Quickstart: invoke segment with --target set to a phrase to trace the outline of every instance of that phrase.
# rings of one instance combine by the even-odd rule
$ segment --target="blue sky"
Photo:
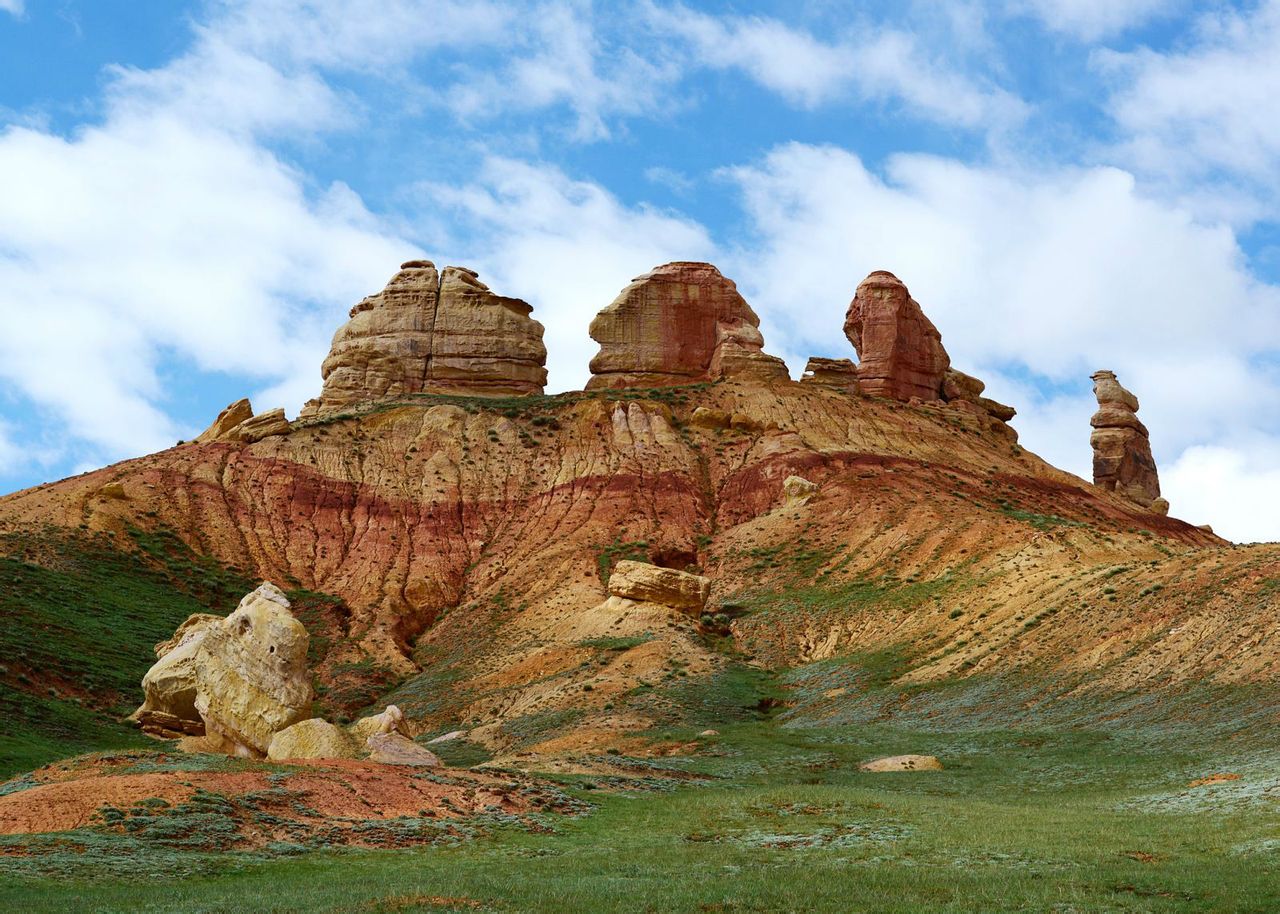
[[[994,396],[1018,406],[1023,443],[1065,469],[1088,474],[1089,373],[1111,367],[1140,396],[1174,514],[1243,540],[1280,537],[1280,0],[1240,4],[1141,0],[990,0],[986,2],[596,2],[585,0],[208,0],[0,0],[0,492],[166,447],[201,430],[224,404],[240,396],[293,411],[319,390],[319,364],[348,308],[412,256],[472,266],[499,292],[528,299],[547,328],[551,391],[580,387],[587,377],[589,319],[633,276],[670,259],[710,259],[735,280],[761,315],[767,346],[799,373],[808,355],[852,356],[840,324],[856,283],[874,268],[897,272],[939,327],[955,364],[986,379]]]

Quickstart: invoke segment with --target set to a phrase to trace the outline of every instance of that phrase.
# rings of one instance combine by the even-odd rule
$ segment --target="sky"
[[[991,396],[1014,405],[1024,446],[1088,479],[1092,371],[1109,367],[1139,396],[1173,514],[1241,541],[1280,540],[1280,0],[1240,3],[1176,0],[698,1],[652,0],[0,0],[0,493],[164,448],[198,433],[234,398],[294,412],[320,389],[319,364],[352,303],[380,289],[405,259],[472,266],[495,291],[527,299],[546,328],[550,393],[582,387],[594,349],[587,325],[630,279],[667,260],[710,260],[735,281],[761,317],[766,344],[798,377],[808,356],[853,357],[841,320],[858,281],[877,268],[897,273],[941,331],[955,366],[986,380]]]

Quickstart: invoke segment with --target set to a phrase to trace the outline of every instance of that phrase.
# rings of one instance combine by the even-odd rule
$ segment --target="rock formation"
[[[395,732],[408,736],[403,712],[395,705],[388,705],[382,713],[359,719],[349,729],[351,736],[359,743],[363,745],[370,736]]]
[[[785,480],[783,485],[784,507],[799,507],[807,504],[819,494],[819,488],[815,483],[796,475],[792,475]]]
[[[590,365],[592,374],[587,389],[681,385],[731,378],[768,382],[783,381],[790,377],[783,361],[764,353],[758,317],[738,292],[735,284],[709,263],[677,262],[661,266],[637,278],[591,322],[590,335],[602,346]]]
[[[439,767],[442,761],[435,754],[398,732],[374,733],[368,737],[366,744],[370,760],[384,764],[424,767]]]
[[[219,414],[209,428],[194,439],[198,443],[227,439],[234,428],[255,416],[249,399],[243,398],[225,407]]]
[[[155,650],[158,662],[149,669],[142,681],[145,699],[143,704],[131,717],[146,732],[163,737],[204,734],[205,727],[195,707],[196,689],[196,656],[210,627],[221,622],[221,617],[200,613],[191,616],[180,625],[171,638],[156,645]]]
[[[1017,414],[1015,409],[982,396],[986,386],[981,380],[953,369],[939,332],[909,293],[904,283],[888,271],[874,271],[860,284],[846,314],[844,330],[860,357],[857,373],[860,391],[868,395],[906,401],[947,402],[980,416],[984,414],[1005,424]]]
[[[359,753],[355,743],[347,732],[336,726],[318,717],[298,722],[274,734],[267,749],[267,757],[275,762],[290,759],[357,758]]]
[[[274,734],[310,716],[312,696],[311,678],[307,665],[308,634],[302,624],[291,614],[289,601],[277,587],[266,582],[243,599],[235,612],[206,630],[195,659],[196,675],[195,708],[203,720],[207,734],[221,739],[229,751],[246,756],[262,756],[268,751]]]
[[[230,430],[224,437],[228,440],[252,443],[269,437],[287,434],[291,427],[282,408],[277,408],[245,420]]]
[[[1161,497],[1157,469],[1150,446],[1148,429],[1136,416],[1140,401],[1121,385],[1112,371],[1103,370],[1091,375],[1099,408],[1091,420],[1092,432],[1090,442],[1093,449],[1093,474],[1095,484],[1159,514],[1168,514],[1168,502]]]
[[[630,560],[624,560],[617,563],[609,576],[608,587],[610,595],[639,602],[657,603],[697,614],[706,604],[710,590],[710,583],[707,578],[681,571]]]
[[[801,378],[801,383],[837,389],[852,394],[861,394],[857,367],[851,360],[810,357]]]
[[[943,766],[935,756],[917,755],[904,755],[877,759],[860,765],[860,770],[870,772],[943,771]]]
[[[322,365],[323,389],[320,399],[309,402],[302,415],[307,416],[362,402],[420,392],[430,392],[489,396],[504,396],[542,393],[546,378],[542,325],[530,317],[532,307],[522,300],[495,295],[477,277],[476,272],[460,267],[446,267],[441,276],[431,261],[408,261],[381,292],[361,301],[351,309],[349,322],[336,332],[330,353]]]
[[[846,314],[844,330],[859,356],[858,374],[861,390],[868,395],[906,401],[916,397],[929,402],[941,398],[943,377],[951,364],[938,331],[925,315],[902,281],[888,271],[874,271],[860,284]]]

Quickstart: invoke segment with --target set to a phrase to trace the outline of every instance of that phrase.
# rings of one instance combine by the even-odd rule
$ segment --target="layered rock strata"
[[[228,438],[233,429],[254,416],[253,408],[249,399],[244,398],[234,402],[223,409],[208,428],[193,440],[198,443],[204,443]]]
[[[591,323],[590,336],[602,347],[590,364],[592,374],[587,389],[683,385],[732,378],[768,383],[790,379],[783,361],[764,352],[758,317],[738,292],[735,284],[710,263],[678,262],[663,265],[633,280]]]
[[[941,334],[923,312],[902,281],[888,271],[874,271],[859,285],[846,314],[844,330],[859,356],[858,374],[861,390],[868,395],[906,401],[915,398],[927,401],[940,399],[944,377],[950,366],[950,359],[942,344]]]
[[[1168,514],[1168,502],[1161,498],[1157,467],[1152,454],[1147,427],[1137,418],[1139,400],[1119,383],[1114,372],[1102,369],[1091,376],[1099,409],[1091,419],[1092,430],[1090,441],[1093,451],[1093,475],[1095,484],[1159,514]]]
[[[810,357],[807,362],[800,383],[832,388],[853,394],[859,394],[861,390],[859,382],[857,366],[850,359],[834,359],[818,357]]]
[[[622,560],[614,567],[607,582],[610,596],[641,602],[656,603],[696,614],[705,606],[710,592],[710,582],[706,577],[637,561]]]
[[[304,416],[346,407],[356,403],[421,392],[492,396],[541,394],[546,381],[543,326],[531,317],[532,307],[524,301],[495,294],[469,268],[447,266],[441,275],[431,261],[408,261],[380,293],[366,298],[351,309],[349,322],[337,331],[321,372],[324,383],[322,394],[303,409]]]

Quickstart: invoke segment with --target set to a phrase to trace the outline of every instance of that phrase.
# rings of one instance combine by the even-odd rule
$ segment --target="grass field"
[[[766,721],[733,725],[689,756],[638,762],[635,780],[581,776],[559,778],[569,791],[593,805],[585,816],[559,819],[548,835],[498,827],[455,845],[399,850],[322,851],[300,856],[192,855],[136,849],[125,877],[85,860],[60,859],[58,850],[25,857],[0,856],[0,909],[17,911],[332,912],[486,911],[532,912],[869,911],[1280,911],[1280,769],[1270,748],[1249,743],[1225,751],[1136,733],[1078,731],[947,733],[864,725],[817,729]],[[858,761],[903,751],[937,754],[948,767],[942,773],[876,774],[857,771]],[[1227,772],[1240,778],[1191,787],[1197,779]]]

